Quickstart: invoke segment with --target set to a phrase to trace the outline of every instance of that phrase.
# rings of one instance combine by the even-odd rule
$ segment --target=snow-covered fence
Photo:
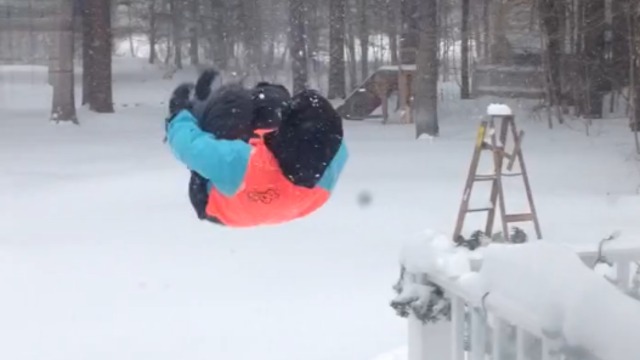
[[[408,360],[444,360],[443,351],[433,347],[449,347],[445,353],[447,359],[544,360],[605,360],[636,359],[640,353],[640,345],[634,331],[640,323],[640,302],[628,294],[637,294],[638,279],[632,275],[637,268],[636,263],[640,258],[640,247],[636,245],[611,247],[603,251],[565,246],[542,241],[528,244],[496,244],[474,251],[453,247],[445,243],[448,239],[430,234],[428,241],[413,244],[406,249],[402,259],[403,275],[397,287],[399,294],[393,302],[394,308],[404,310],[409,322]],[[436,344],[432,342],[434,327],[431,322],[450,321],[450,344]],[[603,256],[608,265],[592,270],[595,260],[603,262]]]
[[[603,249],[596,249],[588,248],[584,246],[574,247],[575,251],[587,266],[595,267],[595,270],[616,285],[619,289],[632,295],[638,297],[640,289],[640,278],[638,272],[638,265],[640,262],[640,245],[617,245],[607,246],[602,243]]]

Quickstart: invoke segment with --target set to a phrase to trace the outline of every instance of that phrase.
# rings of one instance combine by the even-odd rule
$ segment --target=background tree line
[[[57,0],[59,20],[72,23],[71,32],[62,32],[54,40],[53,73],[58,74],[73,61],[73,53],[78,54],[83,65],[83,102],[99,113],[114,111],[111,102],[111,53],[115,39],[128,41],[134,54],[136,38],[144,37],[148,45],[148,62],[178,69],[189,66],[214,65],[229,76],[285,82],[295,92],[306,87],[318,88],[332,99],[343,99],[382,65],[417,65],[412,97],[414,117],[421,133],[438,135],[437,114],[438,81],[456,81],[460,86],[460,95],[464,100],[474,95],[474,69],[479,65],[494,65],[498,67],[539,66],[544,78],[544,103],[549,112],[549,123],[562,122],[569,116],[593,119],[603,117],[603,109],[615,107],[615,99],[622,99],[634,129],[640,115],[640,61],[640,3],[636,0],[95,0]],[[0,25],[0,46],[8,41],[3,34],[13,34],[13,45],[26,35],[24,23],[3,21]],[[524,53],[513,50],[523,41],[513,38],[519,34],[530,34],[532,52]],[[29,0],[30,11],[37,11],[36,3],[52,3],[40,0]],[[610,104],[604,104],[605,94],[612,94]],[[38,23],[30,22],[32,37]],[[70,91],[67,83],[59,94],[66,94]],[[17,7],[25,1],[13,0]],[[60,119],[71,117],[58,113]]]

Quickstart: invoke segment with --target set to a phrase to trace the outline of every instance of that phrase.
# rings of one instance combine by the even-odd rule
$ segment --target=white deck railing
[[[451,335],[448,354],[450,360],[552,360],[584,360],[599,359],[596,355],[583,352],[580,347],[568,349],[564,346],[561,329],[553,329],[513,301],[493,293],[489,297],[478,299],[478,294],[473,294],[457,283],[439,274],[422,274],[406,274],[413,282],[421,284],[433,283],[441,287],[451,301]],[[636,277],[631,274],[632,264],[640,260],[640,246],[619,246],[614,248],[606,249],[602,254],[607,262],[615,268],[615,279],[611,279],[622,291],[632,292],[633,288],[638,286]],[[442,357],[433,355],[443,353],[428,347],[434,344],[428,341],[433,327],[409,315],[408,360],[447,360]],[[576,252],[587,266],[592,267],[600,255],[599,251],[576,248]]]

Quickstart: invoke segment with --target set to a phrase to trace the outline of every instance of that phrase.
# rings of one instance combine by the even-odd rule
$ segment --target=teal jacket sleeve
[[[215,138],[212,134],[205,132],[199,128],[195,118],[188,110],[182,110],[169,124],[167,130],[167,140],[173,154],[179,160],[189,169],[194,171],[209,180],[210,184],[223,194],[230,197],[237,192],[244,179],[251,151],[251,146],[240,140],[224,140]]]
[[[347,160],[349,156],[347,148],[343,141],[338,151],[332,160],[331,164],[327,167],[325,171],[318,184],[318,186],[330,192],[332,192],[346,164]]]

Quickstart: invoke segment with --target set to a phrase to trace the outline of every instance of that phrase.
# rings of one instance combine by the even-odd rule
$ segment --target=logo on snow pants
[[[256,202],[261,202],[264,204],[271,204],[275,200],[279,198],[279,192],[275,189],[271,188],[264,191],[253,190],[248,193],[248,197],[251,201]]]

